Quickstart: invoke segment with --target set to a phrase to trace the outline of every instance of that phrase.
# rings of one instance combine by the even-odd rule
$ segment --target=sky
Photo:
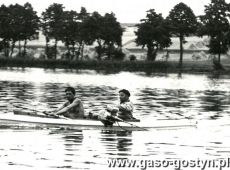
[[[146,11],[150,9],[155,9],[156,13],[161,13],[165,17],[168,15],[170,10],[178,3],[182,2],[189,6],[193,11],[195,15],[200,15],[204,14],[204,6],[209,4],[212,0],[0,0],[0,5],[4,4],[6,5],[13,4],[17,3],[22,5],[27,2],[31,3],[35,11],[37,11],[40,17],[41,12],[48,8],[48,6],[54,3],[58,3],[63,4],[66,10],[74,10],[80,12],[80,7],[85,7],[89,13],[97,11],[102,15],[113,12],[120,23],[138,23],[142,19],[146,17]],[[230,0],[224,0],[229,3],[230,3]]]

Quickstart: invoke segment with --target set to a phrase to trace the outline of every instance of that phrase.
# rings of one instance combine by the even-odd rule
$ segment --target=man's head
[[[65,90],[67,100],[73,100],[75,95],[75,89],[72,87],[67,87]]]
[[[128,90],[124,89],[123,89],[119,91],[119,97],[121,102],[125,102],[128,101],[130,96],[130,92]]]

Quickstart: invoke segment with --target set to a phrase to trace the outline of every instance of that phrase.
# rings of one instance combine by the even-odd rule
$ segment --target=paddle
[[[53,114],[51,114],[46,111],[33,110],[34,112],[43,114],[44,115],[47,117],[49,117],[53,118],[51,117],[55,118],[59,118],[68,120],[71,119],[64,116]]]
[[[42,113],[47,116],[54,117],[55,118],[59,118],[59,116],[54,114],[51,114],[46,111],[43,111]]]
[[[71,118],[67,118],[67,117],[54,114],[51,114],[45,111],[42,112],[42,113],[48,116],[50,116],[56,118],[60,118],[68,120],[73,120]]]
[[[33,112],[37,114],[34,114],[34,117],[35,116],[39,116],[43,115],[47,117],[59,118],[66,119],[68,119],[66,120],[71,119],[66,117],[53,114],[48,113],[50,112],[45,111],[41,111],[37,109],[31,109],[31,107],[34,108],[36,108],[41,105],[43,104],[45,103],[43,103],[29,99],[16,99],[21,102],[19,103],[22,103],[29,106],[29,107],[16,106],[14,107],[25,109]],[[28,114],[24,114],[27,115],[33,116],[28,111]],[[20,111],[22,114],[22,112],[26,113],[24,111]],[[11,104],[14,105],[14,103]],[[20,114],[19,112],[18,114]]]
[[[148,129],[135,125],[131,123],[120,118],[116,116],[113,116],[111,115],[112,118],[119,121],[126,123],[134,127],[139,128],[145,131],[148,131]]]
[[[27,111],[15,109],[13,110],[14,114],[19,115],[33,116],[37,117],[41,117],[45,118],[43,117],[52,118],[59,118],[68,120],[71,119],[66,117],[53,114],[50,114],[45,111],[41,111],[32,109],[25,108],[27,109]]]

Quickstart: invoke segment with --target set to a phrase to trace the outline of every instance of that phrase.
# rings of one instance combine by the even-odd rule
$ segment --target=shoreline
[[[80,61],[58,60],[54,60],[34,59],[4,58],[0,58],[0,67],[16,67],[27,68],[25,67],[33,68],[37,68],[54,69],[58,68],[63,69],[88,70],[92,70],[110,72],[115,72],[126,71],[135,72],[158,73],[182,73],[205,74],[210,73],[229,74],[230,72],[230,65],[223,64],[224,70],[215,70],[211,61],[184,61],[182,69],[178,68],[178,61],[120,61],[107,60],[99,61],[92,60],[88,61]]]

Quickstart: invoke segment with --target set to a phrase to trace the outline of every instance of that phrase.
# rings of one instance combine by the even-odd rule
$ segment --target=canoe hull
[[[30,125],[38,126],[57,127],[63,127],[81,129],[105,129],[111,130],[109,129],[116,130],[137,130],[152,129],[171,128],[175,128],[196,126],[195,123],[189,120],[184,121],[178,120],[159,120],[155,122],[151,122],[151,124],[147,125],[141,122],[129,122],[132,124],[130,124],[123,122],[118,122],[114,123],[113,127],[104,127],[104,126],[102,122],[98,120],[80,119],[68,119],[68,120],[60,118],[60,119],[55,118],[39,117],[30,116],[22,115],[7,114],[3,114],[1,115],[0,116],[0,125],[7,124],[11,124],[23,126]]]

